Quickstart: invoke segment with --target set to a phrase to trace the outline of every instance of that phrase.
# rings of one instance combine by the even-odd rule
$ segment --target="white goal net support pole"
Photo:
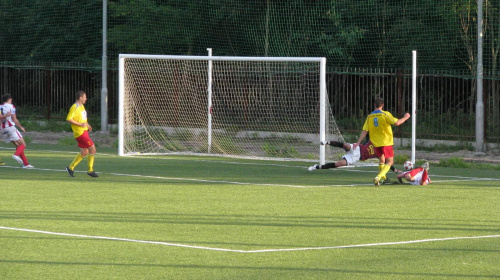
[[[416,97],[417,93],[417,51],[413,49],[412,54],[412,110],[411,117],[412,125],[411,158],[412,163],[415,164],[416,160],[416,134],[417,112],[417,101]]]
[[[148,154],[200,154],[242,157],[319,161],[322,165],[328,160],[338,160],[345,152],[331,147],[319,145],[320,141],[329,140],[344,141],[333,116],[326,88],[326,58],[302,57],[228,57],[212,56],[209,48],[209,56],[185,56],[121,54],[119,60],[119,155]]]

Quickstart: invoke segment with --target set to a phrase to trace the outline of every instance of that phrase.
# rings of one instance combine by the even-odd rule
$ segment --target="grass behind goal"
[[[56,146],[32,145],[25,153],[37,169],[27,170],[13,167],[12,150],[1,149],[0,154],[8,166],[0,167],[2,201],[0,205],[0,279],[108,279],[113,278],[146,279],[362,279],[494,278],[500,276],[500,208],[498,201],[500,174],[493,170],[475,170],[431,167],[430,174],[434,184],[425,187],[402,185],[371,186],[375,167],[352,168],[307,172],[308,163],[259,161],[206,157],[122,157],[98,154],[94,166],[100,177],[96,179],[85,175],[86,159],[77,168],[76,178],[70,178],[63,169],[74,158],[74,153],[52,151]],[[443,240],[447,238],[491,236],[487,238]],[[391,242],[427,240],[419,243],[392,244]],[[36,230],[45,232],[29,232],[25,230]],[[357,247],[338,248],[352,245]]]

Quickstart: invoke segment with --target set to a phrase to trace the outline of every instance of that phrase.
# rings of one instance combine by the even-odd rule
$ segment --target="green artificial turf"
[[[372,167],[306,171],[310,163],[259,161],[215,157],[157,156],[117,157],[114,150],[101,149],[95,160],[95,169],[100,178],[86,176],[86,158],[76,167],[75,177],[71,178],[64,170],[76,154],[76,147],[62,148],[56,145],[31,145],[26,154],[35,170],[20,169],[10,157],[14,150],[2,148],[0,154],[7,165],[0,168],[1,183],[0,222],[0,279],[464,279],[500,277],[500,173],[495,170],[474,170],[431,166],[430,173],[433,184],[426,186],[391,184],[374,187],[372,181],[378,168]],[[389,178],[396,182],[396,174],[390,173]],[[405,241],[425,240],[417,243]],[[460,237],[483,237],[464,239]]]

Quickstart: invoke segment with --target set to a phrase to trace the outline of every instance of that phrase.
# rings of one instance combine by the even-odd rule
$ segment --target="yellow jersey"
[[[375,147],[392,146],[394,145],[392,129],[391,125],[393,125],[399,120],[393,117],[391,113],[387,111],[377,110],[368,115],[363,127],[363,131],[368,131],[370,139],[374,146]]]
[[[76,103],[74,103],[71,107],[67,116],[66,120],[73,120],[80,123],[86,123],[87,121],[87,114],[83,105],[80,105]],[[81,136],[84,132],[88,130],[88,128],[87,127],[83,127],[72,124],[71,123],[71,127],[72,129],[74,134],[74,138]]]

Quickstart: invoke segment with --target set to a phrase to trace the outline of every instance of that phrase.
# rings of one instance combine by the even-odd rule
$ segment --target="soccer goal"
[[[185,153],[260,158],[324,161],[338,159],[344,152],[332,152],[332,148],[319,145],[321,139],[344,141],[333,116],[326,91],[326,58],[285,57],[237,57],[150,55],[121,54],[119,58],[119,155]]]

